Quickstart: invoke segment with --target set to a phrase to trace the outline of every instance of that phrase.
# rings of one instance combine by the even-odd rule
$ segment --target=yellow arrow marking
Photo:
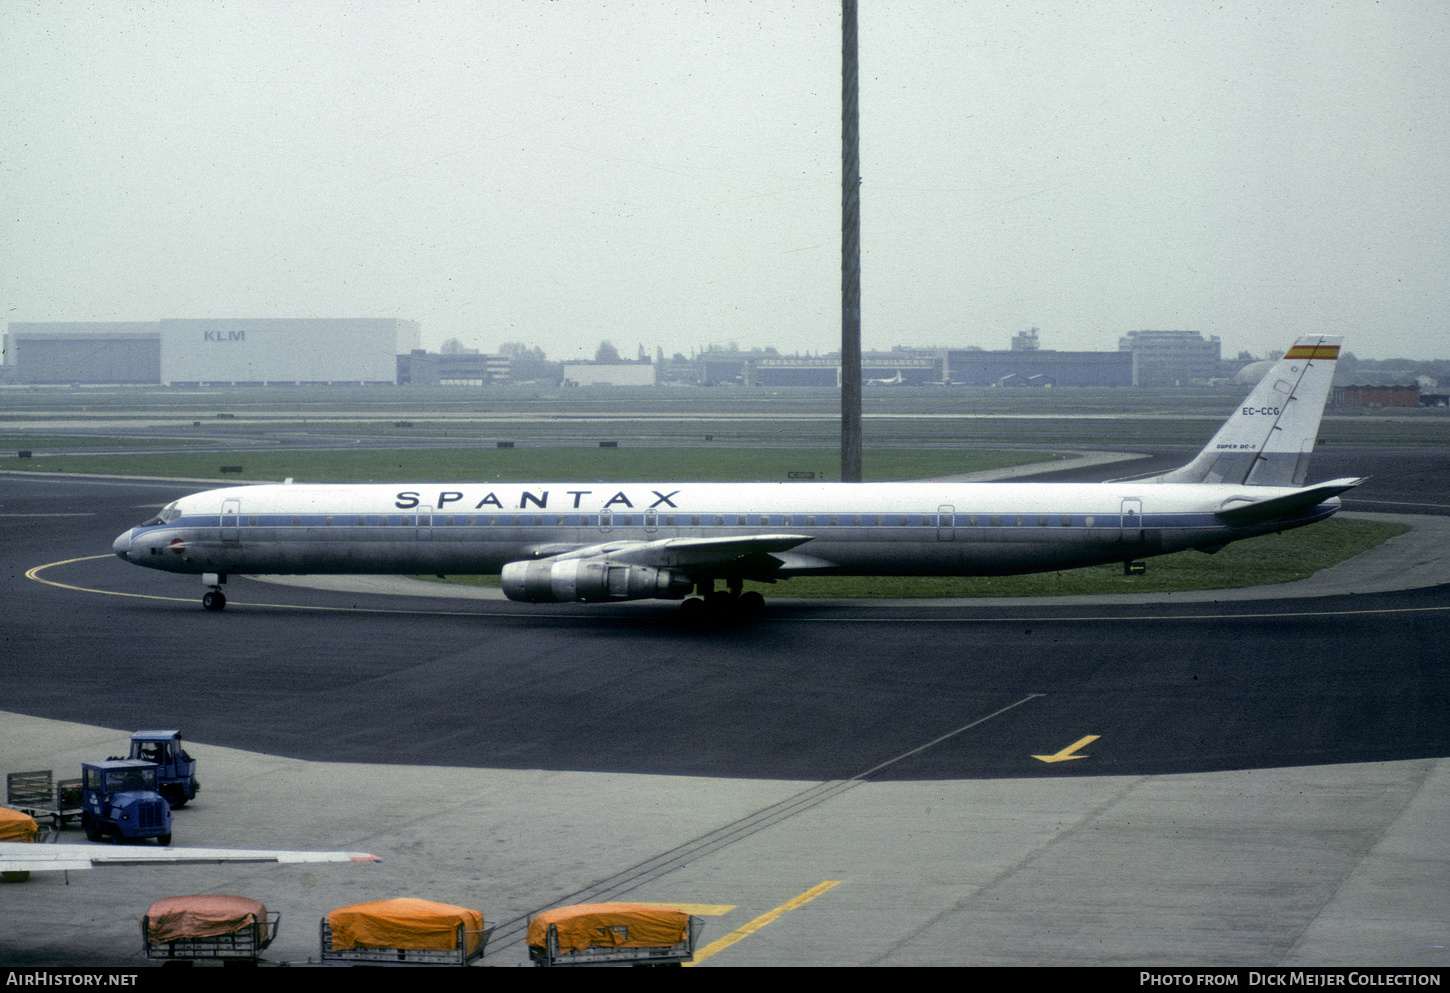
[[[1087,758],[1084,755],[1071,754],[1101,737],[1096,735],[1090,735],[1082,738],[1066,748],[1052,755],[1033,755],[1032,757],[1047,763],[1054,763],[1069,760]]]

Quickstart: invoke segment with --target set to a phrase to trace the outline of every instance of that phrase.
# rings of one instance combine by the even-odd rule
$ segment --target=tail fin
[[[1302,486],[1331,384],[1342,337],[1302,336],[1261,381],[1193,461],[1181,468],[1153,478],[1149,481],[1169,483],[1222,483],[1273,486]]]

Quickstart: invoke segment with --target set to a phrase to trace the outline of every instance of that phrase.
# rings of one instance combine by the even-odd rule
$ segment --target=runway
[[[518,921],[543,907],[601,897],[680,902],[710,908],[707,943],[829,881],[837,883],[701,964],[1322,964],[1443,966],[1450,919],[1450,862],[1442,831],[1450,750],[1450,685],[1441,662],[1450,613],[1441,460],[1386,463],[1389,483],[1367,491],[1366,510],[1411,504],[1427,518],[1372,568],[1417,588],[1355,582],[1369,567],[1342,567],[1341,585],[1290,597],[1098,603],[848,604],[774,600],[763,622],[703,631],[681,629],[669,604],[557,607],[232,581],[226,613],[202,612],[197,582],[131,568],[105,553],[114,535],[195,484],[0,476],[0,534],[7,568],[5,768],[68,768],[121,747],[129,728],[180,725],[203,764],[203,798],[178,815],[175,844],[368,848],[383,864],[296,872],[277,868],[156,870],[0,887],[0,906],[38,916],[34,928],[0,937],[0,962],[140,964],[134,922],[156,896],[240,885],[299,922],[273,958],[301,963],[316,955],[315,919],[333,906],[403,894],[480,907],[501,926],[488,962],[523,963]],[[120,921],[81,941],[69,921],[100,898]]]

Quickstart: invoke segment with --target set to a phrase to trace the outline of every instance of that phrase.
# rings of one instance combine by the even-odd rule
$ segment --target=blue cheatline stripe
[[[992,512],[956,513],[950,525],[940,524],[938,515],[864,513],[806,514],[723,514],[704,511],[697,514],[661,515],[647,525],[642,514],[614,514],[607,523],[614,529],[635,528],[668,529],[730,527],[878,528],[887,529],[907,527],[926,528],[949,526],[965,531],[997,529],[1086,530],[1121,529],[1124,517],[1114,514]],[[420,526],[416,512],[395,513],[271,514],[226,515],[226,527],[255,528],[414,528]],[[510,514],[440,515],[435,512],[422,526],[437,528],[559,527],[600,528],[600,515],[517,513]],[[1172,529],[1217,528],[1223,525],[1213,513],[1144,513],[1130,525],[1135,527]],[[219,515],[196,515],[160,525],[148,530],[201,530],[218,526]]]

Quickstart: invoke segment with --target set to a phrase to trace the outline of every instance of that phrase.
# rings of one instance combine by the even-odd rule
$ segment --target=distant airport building
[[[1004,351],[990,351],[971,349],[947,349],[941,380],[953,385],[1006,387],[1125,387],[1134,385],[1132,356],[1128,353],[1063,351],[1022,348]]]
[[[392,319],[231,319],[161,320],[161,371],[163,383],[306,384],[341,383],[396,383],[398,355],[419,346],[421,328],[417,322]]]
[[[865,352],[860,359],[864,386],[903,386],[950,385],[999,387],[1132,386],[1132,355],[1118,352],[1063,352],[1020,347],[1035,338],[1029,333],[1017,337],[1012,350],[988,351],[977,349],[894,349],[888,352]],[[697,381],[709,386],[723,383],[767,387],[839,387],[842,380],[839,355],[811,357],[729,353],[708,353],[698,361]]]
[[[1206,383],[1221,376],[1221,343],[1217,335],[1204,340],[1200,332],[1181,330],[1142,330],[1130,332],[1119,340],[1119,350],[1132,355],[1134,384],[1141,386],[1168,386]]]
[[[431,353],[416,348],[409,353],[398,355],[397,383],[401,384],[420,385],[457,385],[480,386],[511,380],[511,363],[508,356],[481,354],[476,350],[463,350],[455,352]]]
[[[117,322],[54,323],[10,322],[4,352],[10,380],[18,383],[255,384],[396,383],[398,375],[397,356],[418,347],[421,327],[417,322],[385,318],[325,319],[168,319],[147,323]]]
[[[736,380],[742,385],[756,385],[764,387],[813,387],[836,388],[840,385],[840,356],[818,357],[802,356],[783,357],[777,356],[742,358],[736,360]],[[714,379],[724,381],[718,362],[711,362]],[[869,377],[863,356],[863,380]]]
[[[87,383],[154,384],[161,382],[161,336],[157,323],[38,323],[10,322],[5,339],[4,356],[7,381],[32,384]]]
[[[601,385],[624,386],[654,386],[657,381],[655,364],[649,360],[632,362],[572,362],[563,364],[563,386],[590,386]]]
[[[1033,328],[1027,331],[1020,332],[1014,336],[1011,342],[1011,351],[1035,351],[1040,348],[1039,335],[1039,329]]]
[[[1417,383],[1408,385],[1350,385],[1333,387],[1330,403],[1335,407],[1381,408],[1386,407],[1418,407],[1422,405],[1421,387]]]
[[[839,354],[820,357],[752,356],[740,363],[741,384],[765,387],[807,386],[837,388],[841,381],[841,367]],[[922,385],[939,380],[940,357],[929,351],[902,349],[889,352],[868,352],[861,355],[861,373],[864,385]]]

